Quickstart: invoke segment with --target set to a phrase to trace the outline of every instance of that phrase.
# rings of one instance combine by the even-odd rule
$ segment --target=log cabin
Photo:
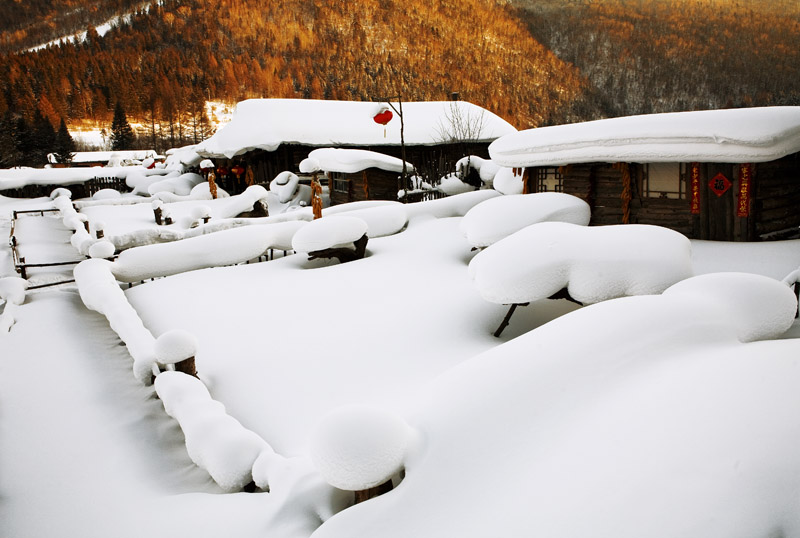
[[[504,136],[489,146],[494,163],[520,170],[527,192],[558,191],[579,196],[591,205],[593,225],[632,223],[660,225],[676,230],[693,239],[729,241],[752,241],[800,237],[800,107],[765,107],[671,113],[624,117],[533,129]]]
[[[238,104],[230,122],[211,137],[194,148],[201,157],[212,159],[217,167],[217,181],[228,192],[235,193],[253,183],[266,184],[282,171],[298,171],[300,163],[315,149],[329,147],[368,150],[401,159],[414,164],[418,174],[434,181],[451,170],[461,157],[473,154],[488,157],[488,145],[499,137],[517,131],[512,125],[489,111],[465,101],[411,102],[368,102],[295,99],[249,99]],[[236,168],[244,171],[235,175],[230,172]],[[398,189],[395,185],[392,189],[396,196]]]

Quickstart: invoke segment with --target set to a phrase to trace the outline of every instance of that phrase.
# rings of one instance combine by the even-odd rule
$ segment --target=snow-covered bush
[[[461,223],[461,229],[471,246],[477,248],[484,248],[532,224],[548,221],[565,222],[587,226],[591,217],[591,210],[588,204],[579,198],[568,194],[550,192],[522,195],[508,195],[491,199],[477,205],[467,212]]]
[[[270,183],[270,192],[277,194],[280,203],[287,203],[294,198],[299,185],[299,178],[296,174],[286,171],[277,175]]]
[[[403,468],[407,451],[413,432],[402,418],[384,410],[362,405],[353,405],[336,409],[323,418],[313,435],[310,447],[311,458],[322,476],[332,486],[345,490],[358,491],[368,489],[384,483]]]
[[[122,194],[118,191],[114,189],[107,188],[105,189],[101,189],[96,192],[92,195],[92,200],[111,200],[121,198]]]
[[[571,297],[582,304],[590,304],[618,297],[660,293],[673,284],[692,276],[691,247],[689,240],[681,234],[670,229],[646,225],[626,225],[590,227],[561,222],[543,222],[526,227],[487,248],[474,257],[469,266],[470,274],[481,296],[488,301],[500,304],[519,304],[547,298],[566,288]]]

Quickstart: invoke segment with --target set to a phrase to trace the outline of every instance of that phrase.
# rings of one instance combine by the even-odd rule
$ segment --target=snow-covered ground
[[[265,262],[193,270],[134,286],[114,295],[142,319],[146,343],[119,340],[126,332],[83,304],[90,297],[104,301],[102,271],[125,267],[125,261],[92,260],[83,273],[93,284],[28,291],[25,302],[13,309],[14,323],[0,339],[0,536],[254,536],[335,538],[409,536],[465,537],[510,536],[589,537],[800,537],[800,420],[800,324],[793,319],[794,297],[781,280],[800,266],[800,241],[747,244],[691,242],[692,279],[684,280],[662,294],[619,298],[583,308],[564,300],[540,300],[518,310],[500,339],[492,336],[508,308],[483,300],[467,266],[476,255],[462,228],[463,214],[491,197],[478,192],[403,207],[409,224],[400,233],[369,239],[366,258],[342,264],[296,254]],[[257,492],[226,493],[204,469],[214,454],[204,443],[227,439],[216,427],[222,412],[265,443],[251,469]],[[183,374],[159,374],[154,388],[133,375],[131,354],[147,353],[153,339],[171,331],[185,331],[196,337],[196,370],[208,393],[175,382]],[[140,206],[86,206],[90,223],[101,219],[108,233],[133,235],[152,220],[150,203]],[[70,238],[32,216],[20,237],[43,255],[65,256]],[[388,472],[397,486],[389,493],[341,511],[343,494],[322,480],[354,489],[384,480]],[[0,233],[7,233],[11,209],[54,206],[50,199],[23,201],[1,198]],[[157,271],[171,250],[140,248],[137,261]],[[186,239],[166,265],[196,267],[186,259],[192,239]],[[396,219],[396,204],[369,207],[371,220]],[[200,398],[213,414],[182,413],[179,405]],[[0,247],[0,277],[14,276],[7,247]],[[221,206],[200,200],[179,202],[174,213],[192,213],[191,205]],[[206,249],[240,249],[220,235]],[[233,446],[222,464],[251,457],[237,449]],[[109,320],[129,316],[116,303],[108,306]],[[602,271],[615,270],[606,259]]]

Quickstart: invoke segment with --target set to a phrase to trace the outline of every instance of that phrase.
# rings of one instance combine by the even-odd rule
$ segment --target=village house
[[[525,192],[559,191],[579,196],[591,205],[593,225],[631,223],[660,225],[680,232],[691,238],[727,241],[749,241],[800,237],[800,107],[766,107],[658,114],[617,118],[527,130],[500,138],[489,147],[492,160],[499,165],[514,168],[525,182]]]
[[[296,99],[251,99],[239,103],[230,123],[195,148],[198,154],[214,161],[217,168],[215,174],[218,185],[234,194],[255,183],[268,183],[282,171],[298,171],[300,163],[314,150],[320,148],[342,148],[372,151],[412,163],[417,173],[435,181],[451,170],[461,157],[473,154],[488,157],[488,146],[494,139],[517,131],[512,125],[489,111],[471,103],[459,101],[385,103]],[[385,169],[371,168],[367,173],[367,183],[374,185],[387,181]],[[394,183],[390,191],[395,200],[398,189],[396,173],[391,172]],[[377,196],[384,188],[373,188],[369,197]],[[389,196],[388,189],[381,197]]]

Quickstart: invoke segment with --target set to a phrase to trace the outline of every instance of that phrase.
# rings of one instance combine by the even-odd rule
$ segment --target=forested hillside
[[[5,0],[0,3],[0,51],[7,52],[27,49],[81,31],[85,31],[90,24],[99,24],[117,15],[133,11],[138,7],[143,7],[151,3],[144,0]]]
[[[33,53],[7,54],[0,58],[0,113],[12,111],[32,118],[37,109],[56,126],[61,116],[72,122],[87,118],[109,122],[116,102],[120,100],[129,116],[168,136],[168,145],[181,142],[187,135],[176,130],[195,121],[206,99],[234,101],[252,97],[287,97],[368,100],[400,95],[406,100],[447,100],[452,92],[460,92],[461,97],[486,107],[523,128],[562,119],[583,86],[579,73],[534,40],[512,7],[489,0],[436,0],[429,2],[390,0],[345,1],[341,0],[290,0],[266,4],[260,0],[167,0],[131,18],[129,23],[100,37],[91,28],[84,44],[52,47]]]
[[[579,114],[586,118],[670,111],[784,104],[800,104],[800,1],[791,0],[516,0],[533,35],[562,59],[576,65],[588,81],[587,95]]]

